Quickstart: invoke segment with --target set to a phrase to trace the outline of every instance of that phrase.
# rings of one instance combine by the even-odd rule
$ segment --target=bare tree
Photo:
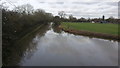
[[[69,20],[73,22],[77,21],[76,16],[75,18],[72,14],[70,15],[69,16]]]
[[[28,14],[33,12],[34,9],[32,5],[28,4],[25,4],[14,8],[14,10],[20,13],[24,13]]]
[[[65,14],[66,15],[64,11],[59,11],[58,14],[61,18],[65,18]]]
[[[70,16],[69,14],[69,19],[72,20],[74,18],[72,14]]]
[[[0,9],[4,9],[7,10],[8,8],[9,7],[4,5],[6,5],[6,2],[0,2]],[[1,1],[2,0],[0,0],[0,1]]]

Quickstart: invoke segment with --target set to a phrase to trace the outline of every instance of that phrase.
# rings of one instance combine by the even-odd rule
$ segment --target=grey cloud
[[[46,3],[44,2],[38,2],[41,3]]]
[[[118,2],[101,2],[103,3],[99,3],[98,6],[108,5],[109,6],[118,6]]]
[[[52,5],[56,4],[60,5],[59,4],[63,5],[65,3],[63,2],[47,2],[47,3]]]
[[[118,2],[107,2],[106,4],[110,6],[118,6]]]
[[[56,4],[64,4],[64,2],[56,2]]]
[[[100,2],[72,2],[72,4],[82,4],[87,5],[91,5],[99,3]]]

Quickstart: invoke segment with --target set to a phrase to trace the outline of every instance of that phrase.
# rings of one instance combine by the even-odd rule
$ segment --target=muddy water
[[[116,41],[111,41],[103,39],[95,38],[91,38],[83,36],[71,34],[65,32],[60,30],[56,30],[55,28],[52,28],[52,23],[47,30],[43,31],[39,31],[34,37],[30,38],[32,40],[29,40],[29,38],[26,38],[24,41],[23,39],[20,45],[24,46],[28,46],[24,48],[23,56],[21,58],[18,64],[21,66],[117,66],[118,64],[118,42]],[[40,33],[43,32],[45,33]],[[26,41],[28,42],[25,42]]]

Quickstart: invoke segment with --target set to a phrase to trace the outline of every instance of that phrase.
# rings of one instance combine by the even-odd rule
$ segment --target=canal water
[[[56,28],[52,27],[52,22],[49,26],[42,28],[36,33],[32,37],[30,36],[27,37],[19,43],[21,50],[22,52],[20,57],[19,55],[19,59],[18,62],[13,62],[13,64],[16,64],[20,66],[117,66],[118,64],[118,42],[116,41],[102,39],[96,38],[92,38],[84,36],[67,33],[63,31]],[[16,57],[15,55],[14,57]]]

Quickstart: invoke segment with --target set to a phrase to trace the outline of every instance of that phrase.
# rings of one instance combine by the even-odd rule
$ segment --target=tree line
[[[0,8],[0,9],[2,12],[2,44],[3,54],[2,52],[3,58],[3,65],[6,65],[4,61],[10,54],[11,56],[12,50],[13,49],[15,48],[14,43],[16,40],[21,39],[19,38],[30,32],[30,28],[32,30],[33,27],[36,27],[42,25],[46,25],[50,23],[48,22],[51,22],[53,18],[53,15],[50,13],[48,13],[41,9],[34,10],[34,9],[30,4],[26,4],[24,5],[18,6],[16,7],[12,10],[10,10],[1,5],[0,6],[2,6],[2,8]]]
[[[47,24],[52,21],[53,15],[51,13],[47,13],[43,10],[42,9],[38,9],[34,11],[32,6],[29,4],[25,4],[27,5],[22,5],[17,7],[16,6],[14,10],[10,10],[3,8],[2,9],[2,29],[3,27],[2,31],[3,35],[11,35],[8,37],[11,38],[10,36],[15,36],[21,33],[25,30],[31,28],[36,25]],[[2,37],[4,38],[4,36]],[[5,36],[6,37],[8,36]]]
[[[115,18],[111,16],[111,17],[108,18],[103,20],[102,16],[101,18],[90,18],[92,19],[89,18],[87,19],[83,17],[79,18],[74,17],[71,13],[71,15],[67,15],[64,11],[60,11],[59,13],[58,11],[58,16],[55,16],[56,18],[62,20],[60,21],[69,22],[76,22],[89,23],[93,22],[96,23],[108,23],[119,24],[120,23],[120,19]],[[65,17],[68,16],[68,18]]]

